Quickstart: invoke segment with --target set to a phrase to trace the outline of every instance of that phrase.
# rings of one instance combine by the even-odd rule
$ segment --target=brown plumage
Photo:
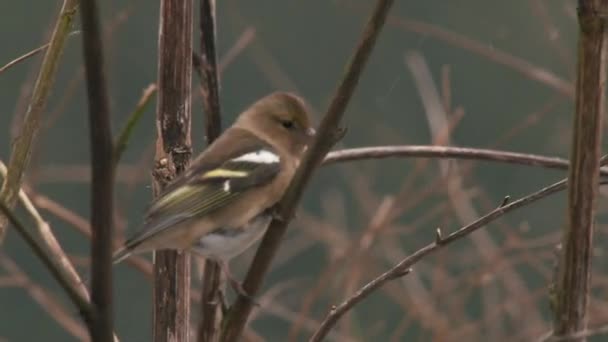
[[[277,92],[260,99],[243,112],[232,126],[194,160],[188,169],[174,180],[151,205],[147,212],[143,229],[125,243],[125,247],[114,254],[116,263],[132,254],[160,249],[192,249],[197,253],[225,262],[248,247],[261,237],[270,221],[270,210],[282,196],[293,176],[305,149],[314,133],[306,106],[301,98],[289,93]]]

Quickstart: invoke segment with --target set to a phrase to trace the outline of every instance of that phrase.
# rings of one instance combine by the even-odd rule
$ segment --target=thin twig
[[[26,193],[20,188],[19,197],[21,203],[28,213],[33,219],[36,224],[36,229],[38,230],[38,234],[46,245],[46,249],[54,259],[56,264],[63,269],[64,274],[72,284],[72,286],[78,290],[81,296],[87,300],[89,300],[89,294],[87,289],[80,277],[51,230],[49,225],[42,217]],[[3,178],[6,177],[7,170],[6,167],[2,161],[0,161],[0,174]]]
[[[52,318],[69,333],[77,339],[86,342],[90,341],[89,334],[82,322],[78,320],[74,317],[73,313],[66,309],[61,301],[48,289],[42,286],[28,277],[26,273],[12,260],[4,253],[0,252],[0,262],[7,272],[14,277],[17,283],[16,285],[24,289],[34,301],[36,301],[47,313]]]
[[[12,67],[38,54],[43,51],[49,47],[50,43],[47,43],[32,50],[18,57],[4,65],[5,66],[0,67],[0,74]],[[80,31],[73,31],[68,34],[68,37],[80,33]]]
[[[156,84],[151,84],[144,90],[140,99],[132,113],[129,116],[125,125],[117,137],[113,153],[115,165],[119,162],[131,136],[135,127],[140,120],[147,107],[157,90]]]
[[[451,30],[445,29],[439,26],[411,19],[405,20],[393,16],[388,19],[389,24],[400,28],[426,36],[432,37],[448,44],[471,52],[487,59],[497,64],[505,66],[514,71],[531,80],[538,82],[569,98],[574,98],[574,89],[573,84],[564,79],[547,69],[531,63],[527,60],[513,55],[501,50],[489,44],[484,44],[471,38]]]
[[[307,182],[310,178],[314,170],[321,162],[330,149],[337,141],[343,133],[339,127],[340,122],[349,101],[352,95],[385,21],[393,2],[392,0],[378,0],[365,28],[358,46],[346,69],[347,70],[319,127],[316,139],[309,148],[286,193],[281,200],[279,213],[283,220],[273,220],[258,249],[244,282],[243,287],[248,294],[255,295],[261,286],[263,279],[278,248],[287,227],[289,219],[293,216],[297,203],[301,197]],[[239,296],[227,318],[222,335],[222,341],[237,341],[240,336],[252,308],[251,300],[243,296]]]
[[[79,1],[75,0],[64,0],[57,20],[36,81],[30,102],[19,133],[13,143],[8,168],[8,174],[0,190],[0,202],[5,203],[9,209],[13,207],[17,199],[18,192],[22,184],[24,174],[28,166],[32,150],[40,124],[40,118],[46,106],[47,100],[51,90],[58,67],[60,58],[65,45]],[[0,244],[4,240],[7,222],[6,217],[0,216]]]
[[[78,289],[74,287],[68,276],[65,275],[61,267],[55,264],[54,259],[47,254],[44,247],[25,227],[16,217],[11,211],[6,204],[0,201],[0,210],[34,252],[34,253],[42,262],[66,293],[70,299],[78,309],[84,321],[87,325],[92,322],[93,316],[93,309],[87,299],[81,295]]]
[[[569,162],[562,158],[497,150],[450,146],[408,145],[387,145],[344,149],[330,152],[324,160],[322,166],[328,166],[338,163],[366,160],[393,158],[447,158],[473,160],[488,161],[560,170],[568,170]],[[75,165],[55,166],[49,165],[39,172],[40,181],[53,182],[69,181],[90,183],[90,169],[88,165]],[[133,179],[144,180],[139,167],[126,165],[118,166],[117,182],[124,182],[133,181]],[[600,169],[601,176],[608,176],[608,168],[604,167]]]
[[[507,213],[519,208],[523,207],[566,188],[567,180],[564,179],[536,192],[505,205],[504,201],[495,209],[471,223],[446,236],[439,237],[436,235],[434,241],[421,248],[400,262],[392,268],[365,285],[354,294],[339,305],[332,308],[327,316],[317,331],[310,340],[312,342],[322,340],[342,316],[358,303],[364,299],[388,281],[398,278],[408,273],[413,265],[419,261],[424,257],[457,240],[462,238],[475,231],[502,217]]]
[[[569,166],[569,162],[565,159],[556,157],[552,157],[523,153],[486,149],[446,146],[408,145],[400,146],[376,146],[346,149],[330,152],[323,162],[323,165],[327,165],[344,162],[361,160],[406,157],[439,158],[449,158],[475,160],[482,160],[554,169],[567,170]],[[608,168],[602,168],[600,173],[604,176],[608,176]]]

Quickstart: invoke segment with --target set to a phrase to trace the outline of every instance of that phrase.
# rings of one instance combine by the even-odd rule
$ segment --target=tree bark
[[[157,122],[158,137],[156,151],[153,185],[155,197],[177,175],[185,170],[189,163],[191,154],[191,88],[192,66],[192,0],[161,0],[159,36]],[[155,342],[181,342],[189,340],[190,298],[190,259],[189,254],[175,251],[157,251],[154,257],[154,312],[153,333]]]
[[[608,0],[579,0],[578,14],[579,22],[578,65],[576,91],[576,112],[574,117],[573,134],[568,186],[568,217],[562,243],[563,248],[560,263],[555,296],[555,319],[554,336],[570,335],[586,329],[587,321],[588,296],[590,286],[593,233],[598,188],[601,145],[602,116],[604,112],[606,71],[606,27],[605,18],[608,8]],[[571,339],[573,341],[585,341],[584,337]]]

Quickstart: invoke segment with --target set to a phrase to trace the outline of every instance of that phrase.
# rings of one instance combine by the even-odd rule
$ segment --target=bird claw
[[[250,301],[254,306],[259,307],[260,305],[253,296],[249,295],[245,289],[243,288],[242,284],[235,280],[236,279],[229,278],[229,281],[234,291],[240,296]]]
[[[290,216],[292,217],[287,218],[279,211],[281,211],[279,206],[278,204],[268,209],[269,213],[273,219],[283,223],[287,222],[296,218],[296,217],[295,213]]]

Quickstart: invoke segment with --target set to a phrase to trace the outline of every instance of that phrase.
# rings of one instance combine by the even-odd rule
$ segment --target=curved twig
[[[462,238],[475,231],[500,218],[509,212],[527,205],[557,192],[564,190],[567,185],[567,178],[531,194],[509,203],[506,199],[495,209],[471,223],[446,236],[442,234],[436,234],[433,242],[421,248],[404,259],[392,268],[376,278],[362,287],[354,294],[339,305],[332,308],[316,332],[309,341],[314,342],[322,341],[323,339],[342,316],[360,302],[387,282],[405,275],[411,271],[410,268],[424,257],[457,240]]]
[[[488,149],[446,146],[410,145],[396,146],[384,146],[366,147],[346,149],[330,152],[323,161],[323,165],[329,165],[337,163],[368,159],[378,159],[402,157],[448,158],[478,160],[483,160],[522,165],[567,170],[569,166],[569,162],[565,159],[556,157],[550,157],[532,154],[521,153]],[[608,168],[603,167],[599,170],[601,175],[608,176]]]

